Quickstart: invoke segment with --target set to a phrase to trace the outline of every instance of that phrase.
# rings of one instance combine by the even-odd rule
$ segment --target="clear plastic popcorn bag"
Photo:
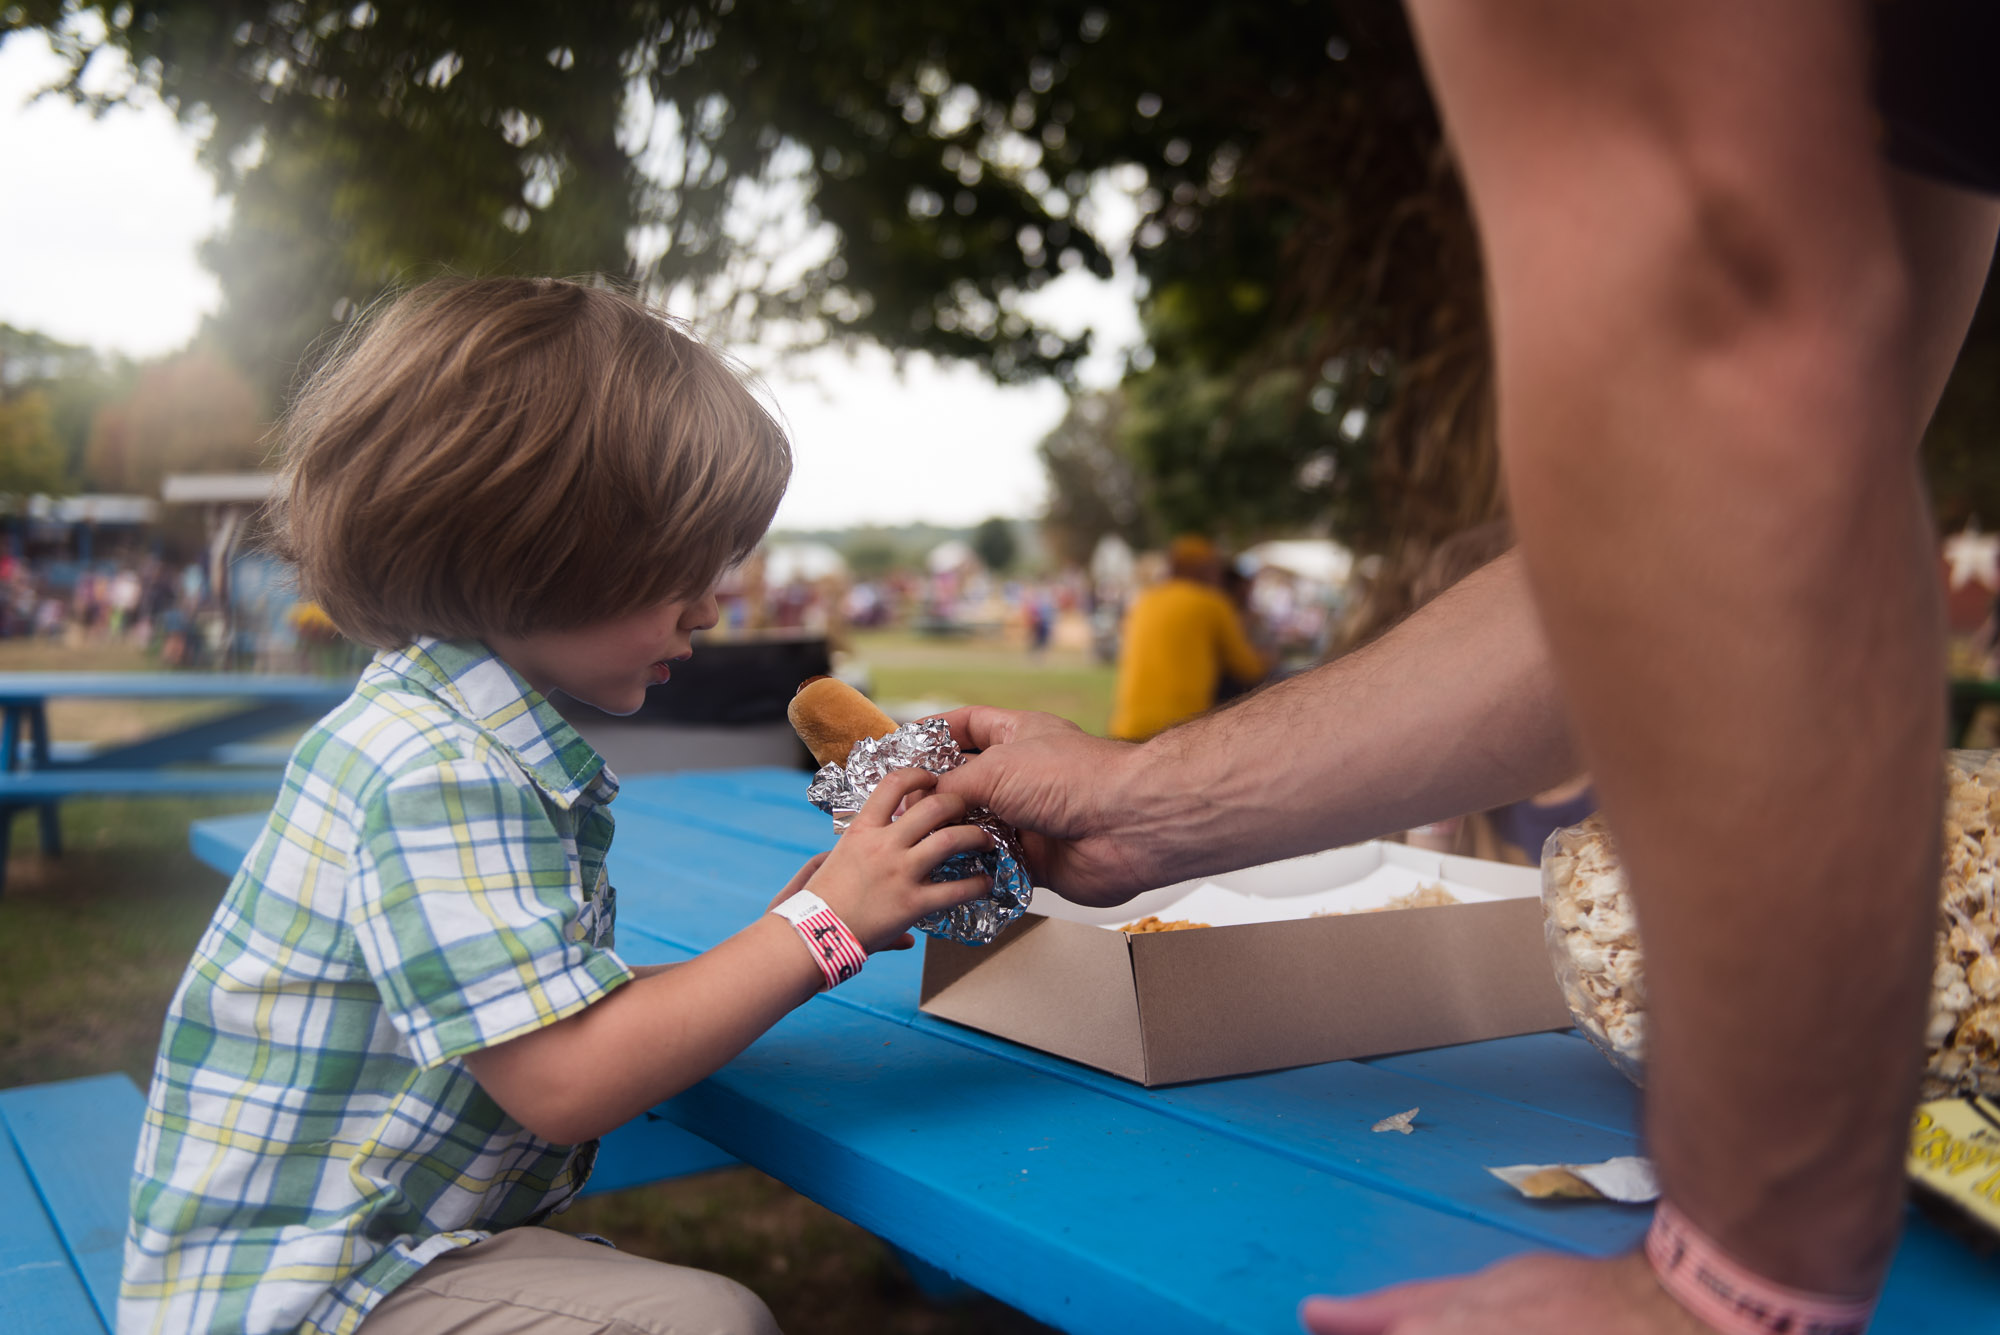
[[[1940,899],[1921,1097],[1927,1100],[1963,1095],[2000,1096],[2000,909],[1995,883],[2000,874],[2000,751],[1947,751]],[[1643,1084],[1647,1003],[1639,927],[1611,831],[1600,815],[1553,833],[1543,847],[1544,929],[1557,979],[1578,1029],[1630,1079]]]
[[[2000,751],[1952,751],[1947,753],[1947,792],[1944,823],[1940,919],[1936,940],[1930,1017],[1926,1037],[1927,1059],[1921,1096],[1927,1100],[1956,1095],[2000,1096],[2000,957],[1996,957],[1996,940],[2000,940],[2000,897],[1995,890],[1996,874],[2000,874]]]
[[[1577,1028],[1627,1077],[1642,1085],[1646,1000],[1637,925],[1611,833],[1599,814],[1577,825],[1552,832],[1542,850],[1544,929],[1556,976]]]

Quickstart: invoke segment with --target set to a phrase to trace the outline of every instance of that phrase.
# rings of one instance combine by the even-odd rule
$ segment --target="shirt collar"
[[[589,792],[600,802],[609,801],[618,791],[618,782],[603,760],[545,697],[481,642],[420,637],[403,649],[378,651],[374,665],[429,694],[476,726],[515,756],[533,781],[565,809]]]

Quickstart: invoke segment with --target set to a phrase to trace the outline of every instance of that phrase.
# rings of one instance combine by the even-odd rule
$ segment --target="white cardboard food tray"
[[[1030,913],[987,948],[927,942],[921,1007],[929,1013],[1152,1085],[1570,1027],[1542,936],[1538,871],[1375,841],[1161,888],[1109,910],[1076,905],[1038,888]],[[1359,914],[1428,883],[1442,883],[1460,904]],[[1146,915],[1211,923],[1206,930],[1129,934],[1117,929]]]

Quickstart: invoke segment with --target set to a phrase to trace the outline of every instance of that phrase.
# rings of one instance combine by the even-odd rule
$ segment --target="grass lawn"
[[[265,807],[255,798],[67,801],[61,808],[65,851],[59,859],[40,854],[33,812],[17,815],[0,912],[0,1088],[122,1069],[146,1085],[166,1005],[223,889],[223,879],[186,850],[190,820]],[[626,1191],[583,1202],[560,1218],[560,1227],[613,1237],[625,1251],[726,1273],[761,1293],[791,1335],[1021,1335],[1046,1329],[991,1299],[939,1305],[921,1295],[878,1239],[747,1167]],[[902,651],[891,643],[883,668],[906,694],[1055,709],[1083,721],[1095,706],[1087,670],[1012,662],[985,668],[980,650],[956,644],[933,663],[912,639]],[[50,727],[57,740],[117,741],[225,707],[213,704],[52,702]],[[140,670],[152,667],[136,649],[0,642],[0,671]]]
[[[874,697],[883,701],[922,700],[1044,710],[1069,718],[1087,731],[1102,735],[1108,730],[1116,671],[1081,652],[1050,650],[1040,655],[994,642],[932,639],[898,631],[856,633],[852,636],[854,655],[871,670]]]

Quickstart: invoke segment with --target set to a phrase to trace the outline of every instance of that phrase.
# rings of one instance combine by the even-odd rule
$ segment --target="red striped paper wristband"
[[[1646,1255],[1662,1287],[1690,1313],[1726,1335],[1864,1335],[1875,1302],[1814,1293],[1776,1284],[1753,1273],[1732,1259],[1672,1205],[1663,1199],[1657,1206],[1645,1244]]]
[[[825,988],[830,989],[858,974],[865,963],[866,954],[858,940],[829,905],[813,892],[801,890],[770,910],[791,923],[811,951],[825,978]]]

